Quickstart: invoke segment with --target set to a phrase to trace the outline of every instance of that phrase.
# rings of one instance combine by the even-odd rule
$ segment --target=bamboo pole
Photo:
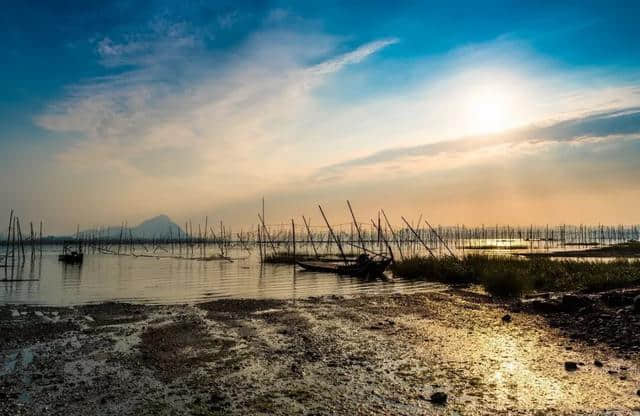
[[[262,265],[263,259],[262,241],[261,236],[261,229],[260,225],[258,225],[257,234],[257,241],[259,250],[260,262]]]
[[[401,260],[405,259],[404,258],[401,246],[401,244],[397,236],[388,219],[384,211],[385,210],[381,210],[382,213],[386,223],[391,232],[394,239],[397,245],[400,255]]]
[[[435,258],[436,257],[432,251],[419,235],[402,215],[402,219],[417,239],[427,250],[431,256]]]
[[[23,237],[21,231],[20,223],[18,218],[16,217],[17,222],[17,226],[19,241],[19,243],[22,254],[23,262],[25,258],[26,257],[25,254],[23,241]]]
[[[395,263],[393,252],[385,236],[381,233],[380,232],[380,237],[384,242],[389,252],[391,259],[391,261]],[[375,222],[372,218],[371,221],[374,227],[376,226]]]
[[[356,229],[357,234],[359,243],[364,247],[365,245],[363,241],[359,225],[354,214],[352,207],[349,200],[347,200],[347,204],[352,217],[353,223]]]
[[[11,209],[10,214],[10,218],[7,236],[7,241],[5,253],[5,268],[7,267],[8,263],[9,249],[11,233],[12,228],[13,216],[13,209]]]
[[[266,226],[263,217],[259,214],[258,213],[258,218],[259,218],[261,222],[263,227],[263,231],[266,235],[272,248],[274,254],[276,254],[277,251],[274,244],[272,239]]]
[[[118,244],[117,255],[120,255],[122,240],[124,229],[124,223],[121,224],[121,229],[120,231]]]
[[[426,219],[425,218],[425,222],[431,230],[436,236],[448,251],[453,258],[457,260],[455,261],[459,261],[458,257],[451,251],[449,247],[442,238],[439,233],[438,234]]]
[[[296,259],[296,246],[295,227],[295,223],[293,218],[291,219],[292,229],[292,234],[293,252],[293,261],[295,265]]]
[[[318,205],[319,208],[323,218],[329,230],[331,236],[335,241],[342,256],[345,263],[346,264],[348,264],[348,262],[345,254],[344,253],[341,243],[335,235],[320,205]]]
[[[303,221],[304,223],[308,234],[309,240],[311,244],[316,257],[319,257],[317,250],[315,246],[315,242],[314,242],[312,234],[310,230],[309,224],[307,222],[306,218],[303,216],[302,215]]]

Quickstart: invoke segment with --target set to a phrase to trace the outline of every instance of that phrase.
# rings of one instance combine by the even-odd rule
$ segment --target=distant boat
[[[381,260],[373,260],[367,257],[368,258],[359,258],[356,262],[348,264],[330,263],[319,261],[297,262],[298,265],[307,271],[317,272],[334,273],[342,275],[348,275],[358,277],[375,277],[382,276],[387,267],[389,266],[392,260],[385,258]]]
[[[63,253],[58,256],[58,260],[67,264],[81,264],[83,261],[83,255],[82,251],[74,251],[70,250],[66,244],[63,248]]]

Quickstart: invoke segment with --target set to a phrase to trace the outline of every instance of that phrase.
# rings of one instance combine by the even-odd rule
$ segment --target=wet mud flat
[[[311,298],[294,301],[260,300],[224,300],[195,305],[173,306],[147,306],[110,303],[70,308],[0,306],[0,415],[130,415],[359,414],[402,415],[551,414],[640,415],[640,363],[637,349],[620,347],[594,338],[591,343],[572,335],[567,326],[549,326],[549,317],[494,302],[484,295],[470,291],[453,291],[405,295]],[[433,393],[446,393],[445,405],[431,401]]]

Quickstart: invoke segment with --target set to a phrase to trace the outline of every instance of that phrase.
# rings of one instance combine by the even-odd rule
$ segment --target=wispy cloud
[[[350,100],[340,95],[327,99],[322,88],[339,85],[348,67],[356,73],[364,60],[400,42],[397,38],[376,39],[346,51],[342,38],[313,29],[288,28],[281,23],[292,17],[286,11],[274,11],[259,28],[231,50],[204,51],[206,34],[184,23],[158,20],[140,33],[101,38],[95,42],[96,53],[103,66],[117,69],[112,75],[68,86],[66,96],[54,102],[35,120],[41,127],[70,136],[56,156],[60,166],[78,176],[101,183],[107,176],[110,182],[99,190],[103,199],[125,197],[130,208],[143,213],[161,204],[168,211],[186,206],[204,210],[212,204],[231,204],[267,192],[290,194],[309,188],[345,187],[351,184],[374,183],[381,177],[390,180],[466,167],[515,155],[542,152],[554,144],[597,138],[638,135],[640,95],[636,86],[612,82],[594,86],[580,79],[586,75],[549,68],[540,72],[536,58],[525,50],[509,61],[518,45],[501,41],[485,45],[467,46],[404,69],[424,74],[414,84],[389,88],[377,86],[366,100]],[[508,111],[505,133],[477,134],[478,103],[469,106],[469,97],[495,94],[504,93],[504,106]],[[234,13],[218,18],[218,28],[226,31],[238,16]],[[519,65],[521,61],[531,62],[530,68]]]
[[[410,162],[413,174],[415,171],[415,165],[423,164],[425,158],[434,159],[440,157],[448,162],[437,166],[441,169],[451,168],[453,159],[469,159],[490,149],[500,149],[509,148],[512,157],[517,157],[517,148],[530,149],[534,146],[546,145],[554,143],[577,143],[595,138],[605,139],[609,137],[622,138],[630,136],[636,138],[640,137],[640,107],[632,107],[559,122],[543,127],[528,127],[490,135],[475,136],[415,146],[391,148],[365,156],[344,161],[321,168],[315,176],[319,180],[326,176],[344,178],[350,170],[384,165],[395,162]],[[433,169],[434,165],[425,165],[425,168]]]

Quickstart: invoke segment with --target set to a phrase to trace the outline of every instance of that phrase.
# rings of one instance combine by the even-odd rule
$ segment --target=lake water
[[[83,265],[67,265],[58,261],[57,256],[61,251],[61,247],[45,247],[41,256],[37,250],[32,260],[28,250],[24,266],[4,269],[0,267],[0,304],[17,303],[60,306],[111,301],[142,303],[193,303],[224,298],[279,298],[292,299],[333,294],[337,295],[399,293],[407,293],[429,290],[439,290],[441,286],[433,283],[396,279],[392,282],[372,281],[324,273],[305,272],[291,265],[260,265],[258,254],[234,249],[229,254],[234,260],[201,261],[169,257],[165,252],[157,257],[118,256],[110,254],[85,254]]]

